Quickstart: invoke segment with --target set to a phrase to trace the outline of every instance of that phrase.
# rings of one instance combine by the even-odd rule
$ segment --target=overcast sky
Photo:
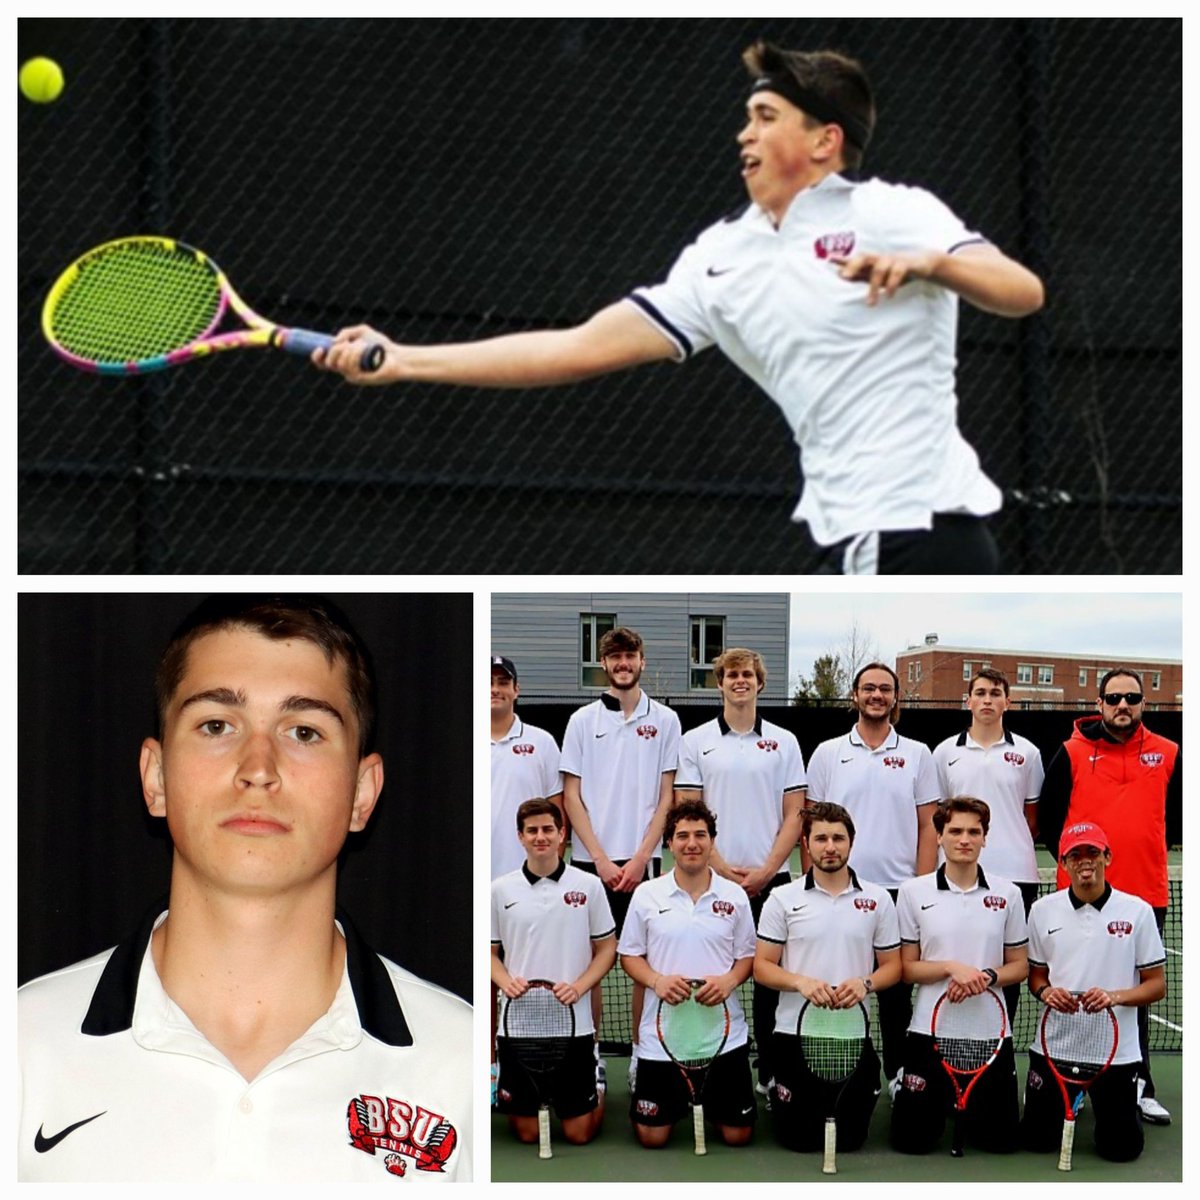
[[[866,637],[875,642],[882,660],[891,662],[899,651],[922,642],[927,634],[936,633],[941,644],[985,649],[1083,653],[1113,659],[1142,657],[1182,659],[1182,605],[1178,594],[1120,593],[1064,593],[953,594],[793,594],[791,605],[790,662],[791,682],[811,673],[814,659],[821,654],[842,649],[854,621]]]

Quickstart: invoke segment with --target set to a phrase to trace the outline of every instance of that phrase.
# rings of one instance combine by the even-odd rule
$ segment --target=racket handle
[[[693,1107],[693,1119],[695,1150],[696,1155],[706,1155],[706,1143],[705,1138],[703,1108],[698,1104]]]
[[[296,355],[307,357],[316,349],[327,349],[333,344],[333,338],[325,334],[303,329],[294,328],[285,330],[281,330],[276,344],[283,350]],[[379,369],[387,354],[382,344],[372,343],[362,352],[359,365],[362,371],[371,373]]]
[[[826,1174],[836,1174],[836,1118],[830,1115],[825,1121],[824,1138],[824,1158],[822,1170]]]
[[[544,1159],[552,1158],[550,1131],[550,1120],[548,1108],[543,1105],[539,1108],[538,1117],[539,1147],[539,1158]]]
[[[1059,1171],[1072,1171],[1073,1142],[1074,1138],[1075,1124],[1074,1120],[1065,1120],[1058,1165]]]

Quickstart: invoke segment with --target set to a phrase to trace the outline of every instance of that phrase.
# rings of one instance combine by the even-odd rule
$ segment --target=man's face
[[[1088,892],[1097,886],[1102,887],[1104,883],[1105,869],[1111,861],[1111,853],[1098,847],[1081,845],[1072,849],[1062,860],[1062,864],[1071,882],[1072,887],[1077,891]]]
[[[1123,740],[1129,737],[1141,724],[1144,705],[1141,687],[1136,679],[1127,675],[1116,675],[1108,681],[1097,703],[1104,725],[1113,736]],[[1126,695],[1135,695],[1139,698],[1134,703],[1128,700]],[[1116,700],[1116,704],[1109,704],[1110,699]]]
[[[765,91],[754,94],[747,106],[747,120],[738,136],[742,177],[751,200],[778,220],[783,215],[795,193],[815,180],[814,153],[819,157],[820,127],[808,129],[802,111],[775,92]]]
[[[851,841],[846,827],[840,822],[813,821],[807,840],[808,850],[814,869],[826,873],[837,873],[847,864],[851,848]]]
[[[670,840],[669,846],[676,863],[684,872],[690,874],[707,869],[712,851],[712,842],[706,822],[701,819],[681,819],[677,824]]]
[[[982,677],[973,681],[968,698],[968,709],[972,716],[972,721],[982,725],[993,725],[1001,721],[1009,705],[1009,701],[1002,684]]]
[[[365,827],[383,780],[380,756],[358,757],[358,731],[341,659],[329,662],[320,648],[305,640],[273,640],[249,630],[223,629],[201,636],[189,647],[185,672],[166,710],[162,742],[147,738],[142,749],[142,778],[147,803],[152,815],[165,816],[175,845],[175,871],[185,871],[206,887],[255,895],[276,894],[336,871],[336,859],[348,832]]]
[[[645,664],[643,655],[639,651],[625,650],[615,650],[602,659],[602,665],[612,687],[618,690],[630,690],[637,686]]]
[[[552,816],[548,814],[537,814],[526,819],[517,835],[531,865],[536,868],[553,867],[559,858],[564,839],[564,832],[557,827]]]
[[[863,673],[854,691],[854,703],[860,714],[869,720],[880,721],[888,719],[895,702],[895,684],[891,675],[888,671],[880,669],[870,669]]]
[[[493,668],[491,675],[491,715],[498,717],[511,714],[519,693],[519,688],[516,682],[504,671],[498,668]]]
[[[980,817],[974,813],[954,811],[948,816],[943,831],[938,840],[948,862],[968,864],[977,862],[981,850],[987,842]]]
[[[725,668],[719,689],[726,704],[739,707],[753,705],[760,690],[760,686],[753,663],[749,661]]]

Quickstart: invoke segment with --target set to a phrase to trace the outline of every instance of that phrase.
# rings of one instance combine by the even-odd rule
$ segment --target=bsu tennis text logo
[[[875,912],[877,905],[877,901],[869,898],[854,898],[854,905],[855,909],[866,912]]]
[[[986,908],[999,911],[1005,909],[1007,904],[1006,898],[999,896],[990,894],[983,897],[983,904]]]
[[[410,1159],[418,1171],[444,1172],[446,1162],[454,1150],[457,1140],[456,1129],[442,1116],[406,1101],[361,1094],[348,1102],[347,1117],[350,1145],[372,1156],[379,1150],[387,1152],[382,1162],[388,1173],[404,1176]]]
[[[563,894],[563,902],[569,906],[578,907],[586,905],[587,899],[586,893],[579,891],[572,891]]]
[[[712,911],[719,915],[728,916],[732,916],[734,912],[734,907],[733,903],[723,900],[714,900],[712,903]]]
[[[888,755],[884,757],[882,761],[885,767],[896,769],[903,769],[906,761],[904,757]]]
[[[639,737],[647,739],[652,739],[657,737],[658,731],[656,726],[648,725],[641,725],[636,728],[636,732]]]
[[[763,739],[756,742],[757,747],[761,750],[768,751],[777,751],[779,746],[777,741],[769,739]]]
[[[848,256],[854,248],[856,241],[856,236],[854,232],[850,231],[823,235],[814,241],[814,250],[817,258],[823,260],[833,256]]]
[[[531,755],[535,753],[535,746],[532,744],[515,744],[512,748],[513,753],[519,755]]]
[[[1106,927],[1109,934],[1119,938],[1133,934],[1133,925],[1131,922],[1118,920],[1112,922]]]
[[[1018,767],[1023,765],[1025,761],[1025,757],[1020,753],[1013,751],[1007,751],[1004,755],[1004,761]]]
[[[1146,752],[1139,756],[1140,762],[1147,767],[1156,767],[1162,764],[1164,760],[1164,755],[1160,752]]]

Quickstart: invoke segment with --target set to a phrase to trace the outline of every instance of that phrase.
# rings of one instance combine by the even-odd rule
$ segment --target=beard
[[[623,675],[618,679],[606,670],[606,674],[610,686],[618,690],[630,690],[638,685],[642,672],[642,668],[631,668],[629,675]]]

